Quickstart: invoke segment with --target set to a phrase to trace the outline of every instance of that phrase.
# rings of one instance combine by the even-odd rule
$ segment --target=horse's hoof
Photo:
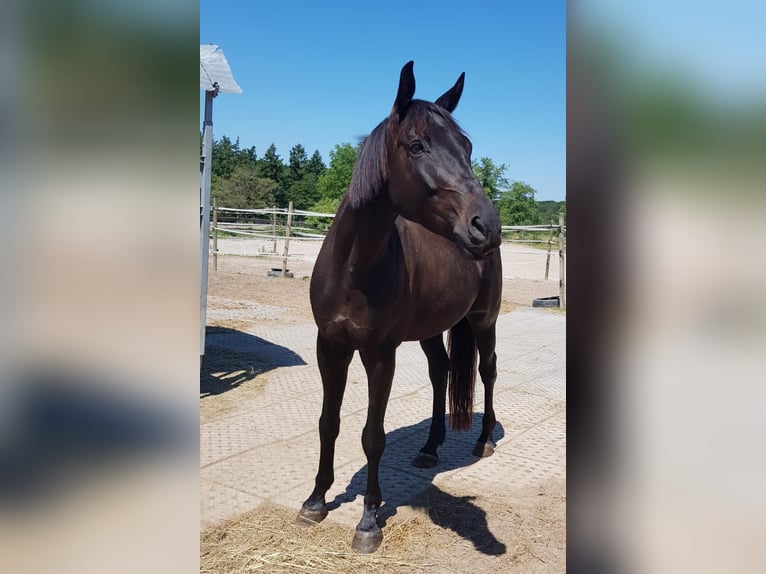
[[[411,465],[418,468],[431,468],[435,466],[438,462],[438,456],[423,452],[419,452],[417,456],[412,460]]]
[[[326,506],[324,506],[318,509],[307,509],[306,507],[302,507],[296,520],[295,523],[302,526],[312,526],[324,520],[328,514]]]
[[[473,455],[481,458],[485,458],[491,456],[495,451],[495,445],[492,441],[488,441],[485,443],[478,442],[472,453]]]
[[[383,537],[380,529],[372,532],[356,531],[352,544],[353,549],[358,552],[368,554],[375,552],[382,542]]]

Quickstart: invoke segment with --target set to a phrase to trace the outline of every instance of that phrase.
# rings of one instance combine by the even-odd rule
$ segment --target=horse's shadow
[[[481,459],[471,453],[481,425],[482,413],[473,413],[472,432],[462,433],[448,430],[444,444],[439,449],[439,463],[430,469],[414,468],[410,463],[426,440],[431,422],[430,418],[413,425],[396,429],[387,434],[387,445],[381,460],[379,478],[384,501],[378,512],[379,526],[385,526],[387,519],[396,514],[399,507],[408,506],[426,511],[434,524],[451,530],[472,543],[477,550],[487,555],[500,555],[506,553],[506,545],[498,540],[489,529],[485,510],[473,503],[475,496],[454,496],[433,484],[433,479],[440,473],[482,463]],[[345,491],[337,495],[327,506],[330,511],[365,494],[368,465],[364,465],[352,478]],[[492,435],[496,442],[504,437],[504,427],[498,422]]]
[[[261,374],[281,366],[291,366],[306,365],[305,361],[291,349],[270,342],[251,334],[224,327],[206,327],[206,350],[201,362],[200,377],[200,398],[220,394],[235,388]]]

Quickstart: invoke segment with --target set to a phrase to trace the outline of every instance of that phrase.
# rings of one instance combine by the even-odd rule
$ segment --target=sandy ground
[[[296,512],[276,504],[206,528],[201,534],[201,571],[206,572],[332,572],[560,572],[565,570],[565,489],[560,482],[537,485],[515,497],[515,506],[504,503],[505,497],[491,488],[466,485],[465,491],[445,493],[435,488],[387,519],[385,542],[374,558],[350,553],[348,546],[354,531],[338,523],[334,530],[300,529],[292,524]],[[308,295],[310,273],[320,244],[311,242],[292,242],[288,268],[295,275],[293,279],[267,277],[268,269],[281,267],[281,257],[268,257],[273,243],[255,240],[219,239],[218,270],[210,259],[207,329],[226,328],[246,331],[256,325],[312,324]],[[502,249],[504,266],[503,313],[531,305],[534,298],[558,295],[558,253],[552,253],[549,280],[544,280],[546,251],[507,243]],[[234,357],[209,353],[204,361],[222,363],[222,369],[239,378],[237,391],[202,396],[200,411],[201,424],[231,416],[244,396],[261,393],[261,376],[256,370],[234,372],[229,364]],[[514,541],[511,547],[493,550],[499,540]],[[396,544],[396,531],[407,537],[408,544]],[[257,560],[245,550],[258,547]],[[497,538],[481,538],[489,531]]]

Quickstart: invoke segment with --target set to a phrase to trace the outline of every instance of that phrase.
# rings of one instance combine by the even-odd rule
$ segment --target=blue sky
[[[485,156],[508,166],[506,177],[525,182],[537,190],[537,200],[564,200],[565,194],[565,4],[564,0],[523,2],[511,1],[443,1],[335,2],[299,1],[283,2],[202,0],[200,4],[200,42],[220,45],[244,94],[238,95],[221,94],[214,103],[214,136],[239,137],[242,147],[255,146],[259,158],[273,141],[280,156],[286,161],[291,147],[300,142],[310,155],[317,148],[327,164],[334,144],[357,141],[388,114],[396,94],[400,69],[409,60],[415,60],[416,97],[433,101],[453,84],[461,72],[467,73],[464,94],[454,116],[471,137],[474,147],[473,159]]]

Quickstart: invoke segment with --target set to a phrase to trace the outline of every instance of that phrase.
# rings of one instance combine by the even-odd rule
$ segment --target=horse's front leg
[[[447,378],[449,362],[449,358],[444,345],[442,333],[437,336],[420,342],[428,361],[429,376],[433,391],[433,405],[431,425],[427,441],[411,464],[416,467],[425,468],[430,468],[436,465],[438,461],[437,449],[444,441],[446,434],[445,419]]]
[[[357,527],[352,547],[359,552],[368,553],[374,552],[382,541],[382,532],[377,522],[377,512],[383,502],[379,482],[379,466],[386,442],[384,423],[385,412],[389,397],[395,368],[395,346],[372,349],[359,352],[368,376],[368,393],[369,399],[367,420],[362,435],[362,444],[368,462],[367,469],[367,486],[364,502],[363,516]]]
[[[319,335],[317,341],[317,356],[323,387],[323,405],[319,423],[320,443],[320,456],[319,467],[315,482],[315,488],[303,505],[299,515],[298,523],[311,524],[319,522],[327,516],[325,494],[334,481],[334,458],[335,442],[339,433],[340,423],[340,411],[347,378],[348,368],[353,355],[353,349],[334,344]]]

